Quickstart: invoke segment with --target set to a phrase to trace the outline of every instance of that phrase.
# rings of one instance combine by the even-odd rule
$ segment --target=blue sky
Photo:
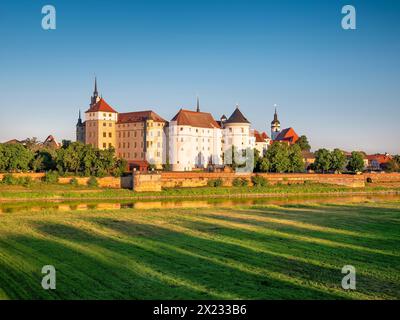
[[[181,107],[194,108],[197,93],[200,97],[202,111],[211,111],[216,118],[223,114],[231,115],[237,102],[255,129],[268,131],[273,115],[273,104],[278,104],[279,117],[283,127],[293,127],[298,133],[307,135],[314,149],[322,147],[383,152],[400,153],[400,87],[400,0],[327,1],[273,0],[269,1],[234,0],[104,1],[35,1],[31,0],[19,1],[2,0],[0,4],[0,141],[35,136],[43,140],[49,133],[60,139],[75,139],[75,126],[79,108],[86,111],[93,88],[93,77],[97,75],[100,92],[109,104],[120,112],[153,109],[169,121]],[[47,4],[55,5],[57,12],[57,30],[45,31],[41,28],[41,7]],[[347,4],[353,4],[357,11],[357,30],[342,30],[341,25],[341,7]]]

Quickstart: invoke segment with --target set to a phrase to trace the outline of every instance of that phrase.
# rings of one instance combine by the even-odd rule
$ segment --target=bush
[[[218,178],[220,179],[214,179],[208,180],[207,185],[210,187],[218,187],[222,186],[223,182],[222,179]]]
[[[97,178],[92,176],[88,179],[87,184],[90,187],[97,187],[99,186],[98,181],[99,180],[95,179]]]
[[[14,177],[12,174],[5,174],[3,177],[2,182],[3,184],[10,185],[15,185],[19,184],[19,179]]]
[[[59,176],[58,172],[54,171],[47,171],[45,175],[42,180],[47,183],[57,183],[59,178]]]
[[[236,187],[247,186],[248,184],[248,183],[247,179],[243,178],[235,178],[232,183],[233,186]]]
[[[13,176],[12,174],[7,174],[3,176],[2,183],[9,185],[21,185],[27,187],[31,186],[33,183],[33,179],[30,177],[29,176],[23,177],[18,178]]]
[[[255,187],[264,187],[268,185],[268,180],[262,176],[256,175],[257,176],[252,176],[251,179],[252,182]]]
[[[23,187],[28,187],[32,186],[33,182],[33,179],[31,177],[27,176],[25,177],[23,177],[19,179],[19,184],[25,186]]]
[[[71,178],[69,182],[70,184],[70,185],[74,186],[78,186],[79,184],[78,180],[76,179],[78,178],[73,177],[75,178]]]

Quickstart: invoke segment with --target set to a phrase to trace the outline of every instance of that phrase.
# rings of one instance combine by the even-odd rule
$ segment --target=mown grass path
[[[5,299],[344,299],[400,299],[400,200],[377,203],[262,206],[219,208],[141,210],[133,209],[57,212],[50,208],[37,212],[22,211],[0,214],[0,298]],[[52,292],[41,289],[41,267],[49,264],[57,269],[57,289]],[[353,265],[357,271],[357,291],[346,291],[341,288],[341,270],[344,265]]]

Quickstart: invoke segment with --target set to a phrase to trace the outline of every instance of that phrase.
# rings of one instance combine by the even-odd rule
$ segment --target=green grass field
[[[0,214],[0,298],[5,299],[400,299],[400,199],[386,202],[371,202],[352,204],[337,204],[260,206],[225,208],[138,210],[126,209],[59,212],[50,208],[37,212],[23,211]],[[41,268],[45,265],[54,265],[57,271],[57,289],[52,292],[41,289]],[[357,289],[352,292],[341,289],[341,270],[344,265],[353,265],[357,271]]]

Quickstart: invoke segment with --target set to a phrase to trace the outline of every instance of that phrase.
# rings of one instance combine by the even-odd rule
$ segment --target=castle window
[[[109,127],[112,127],[112,123],[109,123]]]
[[[134,158],[137,158],[137,153],[135,151],[134,156]]]
[[[112,133],[110,131],[109,133],[109,137],[111,138],[112,137]]]
[[[110,112],[109,117],[112,117],[112,114]]]
[[[130,148],[130,143],[127,143],[127,147]]]
[[[106,125],[106,123],[103,123],[104,128]]]
[[[137,146],[137,142],[134,142],[134,148],[138,147]]]
[[[123,148],[125,148],[125,141],[123,144]]]
[[[103,136],[105,139],[106,135],[106,132],[103,132]]]
[[[106,143],[103,143],[103,148],[106,148],[107,144],[106,146]]]
[[[110,144],[109,142],[109,148],[113,147],[112,146],[111,142]]]
[[[129,130],[127,134],[128,136],[129,138],[130,136],[130,132]]]

